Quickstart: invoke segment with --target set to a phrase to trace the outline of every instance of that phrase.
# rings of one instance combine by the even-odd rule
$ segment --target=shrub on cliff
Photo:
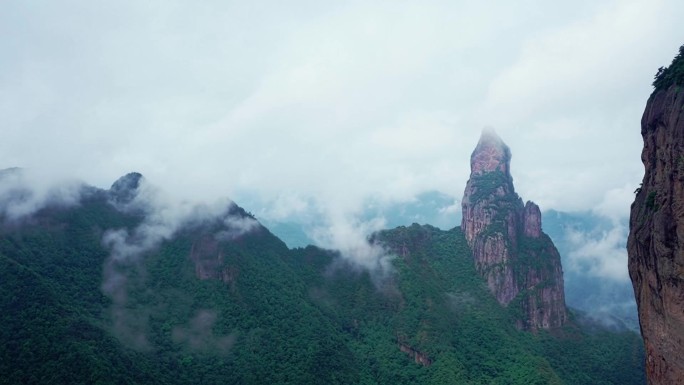
[[[679,52],[675,57],[669,67],[660,67],[657,72],[653,83],[656,91],[665,89],[674,84],[677,85],[684,85],[684,45],[679,47]]]

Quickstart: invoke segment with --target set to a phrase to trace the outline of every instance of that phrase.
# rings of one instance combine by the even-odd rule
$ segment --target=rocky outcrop
[[[534,202],[528,201],[524,207],[523,216],[523,225],[524,235],[528,237],[535,238],[539,238],[541,235],[541,212],[538,206]]]
[[[428,367],[432,365],[432,361],[427,354],[421,352],[416,350],[410,346],[402,343],[400,343],[399,346],[400,350],[408,355],[414,359],[415,363],[423,366]]]
[[[637,303],[641,329],[645,344],[647,378],[650,384],[684,384],[684,271],[684,90],[677,83],[663,84],[660,77],[654,84],[657,88],[649,99],[641,121],[641,130],[644,146],[641,156],[645,169],[642,185],[636,192],[636,198],[631,208],[630,231],[628,242],[629,268]],[[669,71],[675,73],[672,68],[678,63],[674,62]],[[679,62],[681,71],[684,63]]]
[[[138,194],[140,185],[144,178],[140,173],[132,172],[121,177],[116,181],[114,182],[109,191],[110,201],[116,205],[124,205],[133,201]]]
[[[196,240],[192,245],[190,253],[190,258],[193,262],[195,266],[195,275],[198,279],[205,280],[220,280],[229,286],[231,291],[235,291],[240,269],[236,265],[227,263],[225,253],[222,249],[220,243],[215,236],[209,236],[205,235]]]
[[[271,235],[252,215],[247,213],[244,209],[231,202],[222,216],[208,221],[204,220],[188,223],[188,230],[192,235],[193,241],[189,257],[194,264],[196,277],[201,280],[219,280],[228,285],[231,291],[235,291],[241,270],[239,266],[240,252],[236,252],[234,247],[228,245],[233,244],[241,244],[245,237],[252,235],[257,236]]]
[[[547,329],[563,325],[567,320],[560,255],[550,239],[541,229],[541,213],[539,207],[531,201],[525,204],[515,192],[510,171],[511,152],[507,145],[492,131],[484,131],[471,157],[471,175],[466,187],[462,203],[463,214],[462,227],[467,240],[472,249],[476,268],[485,279],[489,288],[500,304],[514,308],[518,315],[516,323],[518,328],[526,330]]]

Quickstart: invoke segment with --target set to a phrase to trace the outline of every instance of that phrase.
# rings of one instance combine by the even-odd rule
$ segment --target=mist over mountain
[[[619,328],[624,327],[638,331],[639,325],[633,289],[625,268],[627,259],[626,244],[628,232],[627,217],[617,221],[593,212],[567,213],[550,210],[543,213],[544,229],[554,241],[561,255],[564,270],[566,299],[569,306],[582,311],[594,319]]]
[[[565,313],[560,276],[547,275],[559,271],[560,260],[548,237],[541,233],[541,212],[510,212],[522,227],[501,245],[520,242],[519,248],[505,251],[516,280],[510,284],[524,289],[513,293],[512,302],[499,301],[499,285],[492,286],[488,268],[477,256],[460,226],[444,230],[425,224],[375,230],[389,223],[378,214],[386,207],[370,207],[367,221],[342,219],[311,233],[342,247],[329,249],[312,246],[290,249],[248,212],[227,199],[210,204],[173,200],[138,173],[125,174],[105,190],[80,184],[66,200],[64,194],[37,194],[20,169],[3,185],[22,193],[6,195],[7,204],[32,198],[31,210],[3,216],[0,228],[0,274],[3,281],[0,306],[4,328],[0,338],[0,368],[10,383],[33,382],[76,383],[86,378],[95,383],[136,382],[170,384],[198,381],[205,383],[380,383],[643,384],[643,351],[637,333],[609,327],[574,312]],[[396,222],[403,217],[420,220],[454,215],[455,201],[444,194],[426,194],[387,217]],[[488,191],[499,192],[499,186],[481,184],[476,170],[464,200],[490,208]],[[468,219],[474,223],[485,223],[482,239],[501,239],[496,222],[486,222],[486,213],[470,210]],[[544,295],[549,287],[560,289],[560,297]],[[501,196],[506,202],[518,196],[511,191]],[[56,191],[48,184],[44,191]]]
[[[446,231],[461,223],[461,208],[458,200],[444,193],[436,191],[429,191],[422,193],[407,201],[388,203],[369,201],[363,205],[363,210],[359,215],[359,220],[363,222],[380,222],[384,228],[392,228],[400,226],[408,226],[414,223],[429,224]],[[323,246],[313,238],[318,228],[325,226],[325,222],[313,215],[279,215],[273,212],[273,206],[267,202],[248,200],[245,205],[266,225],[291,248],[312,245]]]
[[[0,1],[0,323],[0,383],[283,384],[643,384],[676,383],[683,377],[682,265],[678,236],[682,183],[682,48],[668,67],[674,49],[681,45],[684,2],[676,0],[483,2],[432,0],[425,2],[319,2],[133,1],[99,2],[72,0],[65,2]]]
[[[564,212],[551,209],[542,211],[542,228],[553,241],[560,254],[564,275],[566,301],[569,307],[584,312],[589,317],[606,325],[638,331],[639,327],[632,286],[626,271],[627,216],[616,221],[606,216],[592,211],[580,212]],[[461,223],[460,201],[443,193],[434,191],[421,194],[412,200],[387,206],[374,207],[375,211],[370,210],[364,219],[383,218],[387,228],[410,226],[414,223],[432,225],[443,230],[450,230]],[[318,244],[309,234],[318,226],[301,217],[286,218],[275,220],[258,217],[262,222],[291,248]]]

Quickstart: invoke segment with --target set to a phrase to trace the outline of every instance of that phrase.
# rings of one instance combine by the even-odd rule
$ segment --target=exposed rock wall
[[[198,279],[205,280],[211,279],[220,280],[227,284],[229,284],[233,287],[237,278],[239,271],[235,266],[226,263],[225,259],[225,254],[215,237],[209,236],[204,236],[195,241],[192,246],[190,256],[195,265],[195,274]]]
[[[649,99],[641,121],[641,129],[644,145],[641,157],[645,168],[644,178],[631,208],[630,232],[628,240],[629,270],[633,284],[638,307],[641,329],[645,344],[647,377],[650,384],[684,384],[684,157],[684,92],[681,87],[673,84],[667,88],[656,90]]]
[[[400,350],[408,355],[414,359],[415,363],[423,366],[428,367],[432,365],[432,360],[425,354],[421,352],[414,349],[408,345],[400,343],[399,346]]]
[[[534,202],[528,201],[524,207],[523,216],[523,223],[524,235],[528,237],[537,238],[541,237],[541,212],[539,208]]]
[[[520,312],[516,324],[520,329],[531,330],[561,326],[567,319],[560,256],[549,237],[541,231],[541,213],[539,207],[531,201],[524,205],[522,199],[515,193],[510,170],[511,153],[507,145],[493,132],[485,131],[471,157],[471,175],[466,187],[462,203],[463,214],[461,226],[472,249],[477,270],[485,279],[491,292],[502,305],[515,307]]]

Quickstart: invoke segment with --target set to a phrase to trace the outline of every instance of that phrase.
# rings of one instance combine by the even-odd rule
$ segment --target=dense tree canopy
[[[117,211],[105,198],[94,196],[77,207],[44,209],[28,221],[5,223],[0,228],[0,372],[0,383],[144,383],[177,384],[197,383],[288,384],[417,384],[642,384],[643,351],[639,337],[631,332],[616,333],[574,322],[560,330],[525,333],[513,328],[514,316],[494,300],[473,265],[471,254],[460,228],[445,231],[429,226],[400,227],[375,234],[373,240],[394,256],[391,272],[369,272],[346,262],[337,253],[313,247],[290,250],[263,226],[237,237],[216,240],[217,223],[210,222],[191,225],[143,254],[136,261],[115,267],[125,289],[114,296],[103,290],[104,267],[112,250],[102,239],[108,229],[136,229],[143,217]],[[199,259],[205,268],[213,268],[217,276],[198,279]],[[246,212],[236,209],[234,215],[251,218]]]

